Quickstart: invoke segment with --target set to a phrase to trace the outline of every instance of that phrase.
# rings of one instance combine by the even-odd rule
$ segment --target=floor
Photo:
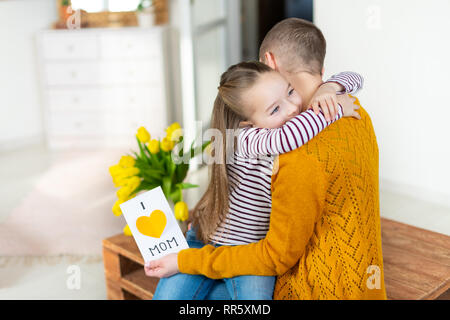
[[[103,270],[103,264],[101,255],[75,255],[65,254],[53,256],[0,256],[0,299],[106,299],[106,295]],[[42,145],[22,150],[0,154],[0,194],[2,194],[2,206],[0,210],[0,223],[4,220],[21,199],[30,191],[42,171],[50,168],[55,153],[47,151]],[[382,216],[388,218],[430,230],[450,235],[450,209],[410,197],[381,191],[380,195]],[[191,173],[187,180],[192,183],[202,184],[202,188],[189,190],[185,195],[186,200],[191,208],[204,190],[208,172],[204,169]]]

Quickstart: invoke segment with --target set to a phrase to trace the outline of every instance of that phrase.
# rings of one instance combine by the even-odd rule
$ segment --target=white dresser
[[[53,149],[59,148],[136,147],[135,134],[138,127],[145,126],[153,136],[162,136],[171,116],[172,104],[171,93],[169,35],[168,27],[163,26],[145,29],[141,28],[60,30],[43,31],[38,34],[37,41],[45,127],[48,146]]]

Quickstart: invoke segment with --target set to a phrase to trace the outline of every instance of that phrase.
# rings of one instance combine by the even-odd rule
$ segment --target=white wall
[[[380,168],[381,188],[411,195],[415,197],[450,206],[450,129],[448,124],[450,119],[450,93],[448,80],[450,72],[450,43],[449,39],[450,23],[448,16],[450,9],[450,0],[419,1],[415,0],[364,0],[315,0],[314,20],[327,39],[327,55],[325,63],[326,76],[345,70],[352,70],[361,73],[365,79],[365,87],[358,95],[362,104],[372,117],[380,149]]]
[[[0,1],[0,113],[0,152],[20,146],[27,145],[41,141],[43,136],[42,119],[36,62],[35,33],[40,29],[49,28],[52,22],[57,20],[56,0],[18,0],[14,1]]]

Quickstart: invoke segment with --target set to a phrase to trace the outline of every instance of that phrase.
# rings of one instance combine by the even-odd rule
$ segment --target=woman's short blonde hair
[[[321,31],[312,22],[297,18],[289,18],[281,21],[274,26],[266,35],[260,47],[259,55],[261,61],[265,62],[265,53],[269,52],[273,54],[278,62],[286,72],[294,73],[304,71],[314,74],[321,74],[324,62],[326,51],[326,41]]]

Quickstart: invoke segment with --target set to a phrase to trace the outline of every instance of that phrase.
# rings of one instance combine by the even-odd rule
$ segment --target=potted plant
[[[68,12],[68,9],[71,5],[71,1],[69,0],[62,0],[60,1],[59,12],[59,17],[61,22],[66,22],[68,17],[72,14]]]
[[[138,25],[141,27],[150,27],[154,25],[155,25],[156,19],[155,9],[154,2],[153,0],[141,0],[136,10]]]
[[[188,209],[187,205],[183,200],[183,195],[182,190],[189,188],[194,188],[199,186],[184,182],[189,169],[189,160],[202,152],[206,148],[210,141],[205,142],[201,147],[194,148],[194,142],[192,142],[190,149],[186,152],[183,151],[183,131],[176,121],[166,129],[166,136],[160,141],[156,139],[152,139],[145,127],[140,127],[137,132],[136,138],[140,152],[133,152],[130,154],[122,156],[118,164],[111,166],[109,169],[115,187],[120,187],[117,191],[117,200],[112,209],[113,213],[117,216],[121,216],[122,212],[119,205],[124,202],[129,200],[135,196],[141,191],[146,190],[150,190],[156,187],[161,186],[163,193],[169,202],[182,229],[186,228],[186,221],[188,218]],[[132,235],[127,224],[123,230],[125,235]],[[178,161],[174,159],[174,155],[183,160],[184,161]],[[175,149],[174,146],[181,147]]]

